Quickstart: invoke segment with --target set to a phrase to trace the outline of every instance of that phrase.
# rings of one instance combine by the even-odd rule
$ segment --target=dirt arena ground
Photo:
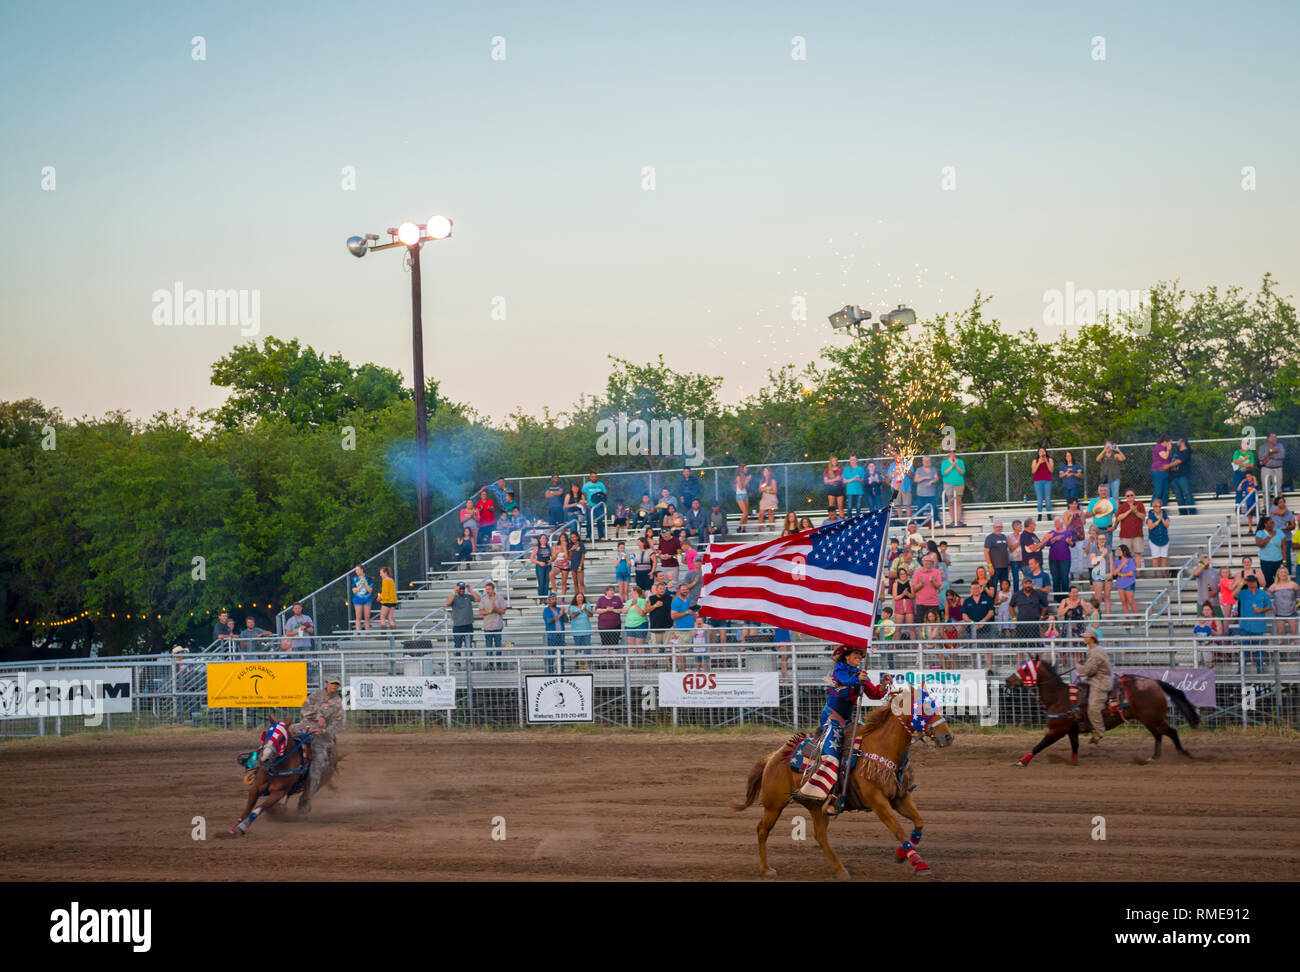
[[[0,743],[0,847],[8,880],[625,880],[757,879],[756,809],[732,812],[753,761],[782,742],[781,732],[647,734],[575,730],[480,733],[347,733],[340,738],[346,760],[339,786],[322,791],[308,820],[262,816],[246,839],[225,838],[245,799],[234,753],[252,745],[251,733],[175,729]],[[946,752],[914,746],[919,785],[915,797],[927,823],[921,850],[933,869],[930,880],[1295,880],[1300,874],[1300,740],[1279,735],[1191,732],[1184,739],[1198,760],[1184,760],[1167,744],[1161,762],[1138,765],[1151,751],[1150,735],[1125,730],[1111,735],[1100,751],[1084,744],[1078,766],[1068,765],[1068,741],[1040,755],[1027,770],[1009,766],[1039,738],[1036,732],[960,732]],[[875,818],[854,812],[831,825],[831,842],[857,881],[915,880],[907,866],[893,863],[893,840]],[[779,821],[768,846],[779,880],[826,880],[831,870],[813,839],[793,840],[794,806]],[[1094,815],[1105,816],[1106,841],[1091,840]],[[206,817],[207,840],[192,840],[193,817]],[[491,839],[497,817],[505,819],[506,840]]]

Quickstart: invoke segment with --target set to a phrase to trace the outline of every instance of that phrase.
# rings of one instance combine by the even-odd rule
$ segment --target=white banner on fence
[[[989,707],[987,674],[980,669],[969,670],[905,670],[889,672],[895,683],[906,682],[917,688],[924,679],[925,690],[935,696],[940,707],[946,712],[975,710],[983,713]],[[884,672],[880,671],[869,671],[869,677],[878,685]],[[862,704],[872,706],[881,704],[881,700],[871,700],[862,695]]]
[[[124,667],[111,669],[65,669],[47,672],[10,672],[0,675],[0,717],[5,719],[79,715],[93,717],[106,713],[128,713],[132,711],[131,693],[133,669]]]
[[[688,673],[659,673],[659,705],[666,708],[776,707],[779,703],[779,685],[777,672],[688,672]]]
[[[594,676],[590,674],[571,674],[567,675],[526,675],[527,722],[548,724],[569,723],[594,723]]]
[[[456,680],[454,676],[355,676],[349,679],[349,693],[346,702],[348,708],[355,710],[451,710],[456,708],[455,696]]]

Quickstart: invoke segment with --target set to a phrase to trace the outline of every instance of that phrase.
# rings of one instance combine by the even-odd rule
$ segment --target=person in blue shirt
[[[374,592],[373,587],[362,565],[357,565],[354,570],[354,575],[350,580],[350,599],[355,612],[356,631],[360,633],[363,623],[366,630],[370,629],[371,604],[374,599]]]
[[[1257,505],[1257,497],[1258,487],[1253,472],[1247,472],[1236,489],[1236,503],[1241,512],[1247,516],[1249,528],[1253,531],[1255,527],[1255,520]]]
[[[543,619],[546,632],[546,643],[548,648],[558,649],[564,645],[565,615],[565,608],[557,604],[556,594],[550,593],[548,597],[546,606],[543,611]],[[558,651],[548,651],[545,658],[546,674],[555,674],[555,667],[556,655],[562,653]]]
[[[867,473],[866,467],[860,464],[857,455],[851,455],[848,466],[843,469],[841,474],[844,482],[849,516],[861,513],[865,494],[865,485]]]
[[[1272,601],[1268,592],[1260,588],[1258,577],[1252,573],[1246,576],[1246,588],[1238,593],[1239,629],[1243,644],[1260,644],[1268,629],[1268,621],[1265,616],[1272,610]],[[1257,649],[1253,654],[1257,673],[1263,672],[1264,652]]]
[[[845,724],[851,716],[861,694],[865,692],[868,698],[879,699],[883,697],[891,680],[888,674],[883,676],[880,687],[871,682],[862,666],[866,652],[859,646],[839,645],[831,652],[836,664],[827,679],[829,686],[829,697],[821,715],[819,732],[829,724],[830,728],[823,741],[821,764],[799,791],[802,796],[828,800],[838,777]],[[833,812],[833,806],[826,806],[827,812]]]
[[[598,477],[596,472],[592,471],[588,476],[588,481],[582,485],[582,492],[590,508],[592,520],[599,539],[603,540],[605,536],[605,526],[607,506],[607,492],[605,484]]]

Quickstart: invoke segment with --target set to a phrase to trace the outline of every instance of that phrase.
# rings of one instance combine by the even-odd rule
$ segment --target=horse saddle
[[[1116,679],[1102,708],[1104,719],[1105,713],[1115,713],[1123,721],[1127,721],[1127,711],[1131,706],[1131,675],[1120,675]],[[1069,701],[1071,713],[1080,724],[1087,723],[1087,707],[1091,686],[1084,683],[1069,686]]]

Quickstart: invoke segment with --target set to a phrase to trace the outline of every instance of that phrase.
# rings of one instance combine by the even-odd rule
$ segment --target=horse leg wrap
[[[1019,760],[1020,765],[1024,766],[1028,765],[1030,761],[1034,758],[1035,753],[1031,752],[1022,757],[1020,761]]]
[[[901,859],[906,858],[913,866],[916,872],[928,871],[929,867],[919,856],[915,850],[911,841],[904,841],[902,845],[898,850]]]
[[[918,828],[912,831],[910,837],[912,845],[919,844],[922,838],[922,830]]]

